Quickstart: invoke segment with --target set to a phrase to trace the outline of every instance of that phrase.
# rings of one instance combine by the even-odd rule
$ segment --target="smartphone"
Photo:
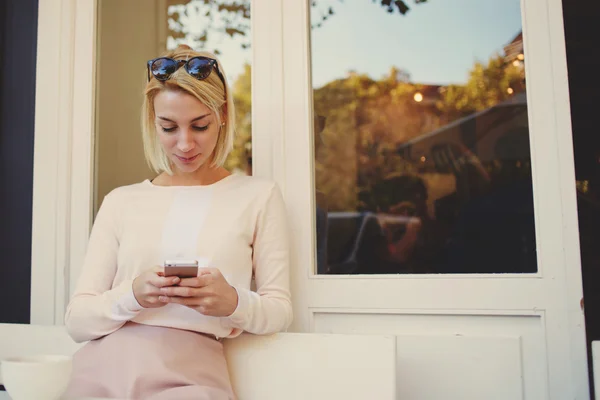
[[[196,277],[198,274],[198,260],[166,260],[164,263],[164,277],[176,276],[181,278],[185,278]]]

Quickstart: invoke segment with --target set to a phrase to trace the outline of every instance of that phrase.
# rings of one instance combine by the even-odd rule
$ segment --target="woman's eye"
[[[166,133],[172,132],[176,130],[176,127],[161,127],[163,131],[164,132],[168,132]]]
[[[197,126],[193,126],[193,129],[197,131],[205,131],[207,130],[209,125],[204,125],[206,126],[200,126],[202,127]]]

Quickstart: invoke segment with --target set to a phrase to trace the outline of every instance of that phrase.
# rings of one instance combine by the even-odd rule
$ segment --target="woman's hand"
[[[164,304],[169,303],[180,304],[194,309],[204,315],[218,317],[226,317],[231,315],[237,307],[238,299],[237,291],[231,286],[228,283],[219,270],[214,268],[204,268],[199,271],[199,276],[195,278],[183,278],[178,287],[162,287],[160,290],[162,294],[159,299]]]
[[[141,306],[145,308],[158,308],[167,305],[159,300],[161,293],[160,289],[164,287],[170,286],[180,282],[180,278],[176,277],[164,277],[162,267],[157,267],[152,270],[140,274],[133,282],[133,292],[136,299]]]

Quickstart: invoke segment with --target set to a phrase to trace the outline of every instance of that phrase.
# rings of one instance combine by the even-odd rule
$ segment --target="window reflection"
[[[388,12],[379,5],[361,1],[335,2],[335,9],[324,22],[318,5],[312,7],[312,61],[313,65],[317,249],[317,273],[327,274],[430,273],[523,273],[536,271],[535,239],[523,43],[519,0],[503,2],[454,0],[449,2],[427,2],[417,5],[407,13]]]

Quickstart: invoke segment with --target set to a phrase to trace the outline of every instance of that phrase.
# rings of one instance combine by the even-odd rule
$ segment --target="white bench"
[[[281,333],[269,336],[259,336],[244,334],[238,338],[225,341],[225,350],[234,389],[240,400],[309,400],[327,399],[362,400],[367,399],[394,400],[396,391],[396,344],[394,336],[379,336]],[[0,359],[13,356],[40,354],[73,354],[81,345],[73,342],[62,326],[42,326],[7,324],[0,324]]]

